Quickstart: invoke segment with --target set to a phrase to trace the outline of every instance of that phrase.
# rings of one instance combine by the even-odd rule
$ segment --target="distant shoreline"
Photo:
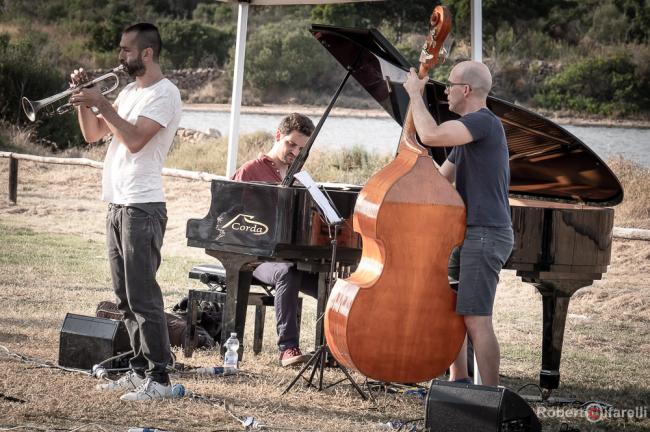
[[[540,111],[539,114],[558,124],[563,125],[601,127],[614,127],[650,129],[650,119],[646,120],[635,120],[619,119],[589,118],[574,117],[569,115]],[[300,112],[307,115],[320,116],[324,111],[325,107],[317,106],[283,105],[262,105],[258,106],[242,106],[240,112],[250,114],[259,114],[282,115],[292,112]],[[333,107],[330,116],[368,118],[390,118],[387,112],[381,109],[374,108],[368,109],[360,109]],[[230,112],[230,104],[205,104],[184,104],[183,109],[189,111],[203,111],[226,112]]]

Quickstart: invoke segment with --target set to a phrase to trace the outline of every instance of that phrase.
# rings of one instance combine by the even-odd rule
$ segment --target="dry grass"
[[[166,167],[199,171],[223,175],[226,171],[228,137],[214,138],[206,136],[195,140],[180,140],[177,135],[166,163]],[[237,167],[248,160],[256,157],[270,148],[273,139],[271,134],[263,132],[242,135],[238,143],[238,150]]]
[[[17,24],[5,22],[0,22],[0,34],[5,33],[9,34],[12,38],[17,36],[21,34],[22,30],[21,26]]]
[[[376,394],[375,402],[364,402],[345,384],[319,393],[299,385],[284,397],[281,393],[297,371],[281,369],[276,363],[273,313],[268,313],[262,354],[256,357],[247,349],[240,376],[215,379],[175,378],[188,389],[210,398],[213,403],[186,399],[140,404],[122,404],[116,396],[95,392],[96,381],[85,376],[34,366],[0,354],[0,393],[26,401],[20,404],[0,397],[0,427],[27,426],[27,430],[73,429],[85,424],[84,430],[124,431],[133,426],[149,426],[174,431],[243,430],[223,406],[240,417],[252,416],[272,427],[294,430],[387,430],[378,425],[393,419],[423,418],[424,402],[416,397],[394,394]],[[91,316],[98,301],[112,298],[104,250],[104,206],[99,200],[100,171],[90,168],[46,165],[20,161],[18,204],[12,207],[0,199],[0,343],[10,351],[54,362],[58,359],[58,340],[60,327],[67,311]],[[648,242],[615,240],[612,250],[612,263],[603,280],[578,291],[570,304],[562,361],[562,383],[557,395],[572,395],[583,401],[602,400],[622,409],[650,405],[649,339],[650,309],[650,248]],[[541,343],[541,297],[511,271],[504,271],[497,295],[495,314],[496,332],[501,343],[503,384],[515,390],[538,379]],[[169,204],[169,222],[159,276],[167,306],[174,305],[189,288],[197,288],[198,282],[187,279],[187,272],[192,266],[212,260],[200,250],[185,246],[185,224],[188,218],[200,218],[207,214],[210,196],[208,183],[166,178],[165,188]],[[647,172],[631,167],[628,172],[614,163],[613,167],[627,188],[637,187],[617,209],[617,214],[623,211],[629,227],[645,221]],[[610,419],[594,425],[579,419],[569,419],[567,424],[580,430],[627,431],[650,431],[650,420],[627,421]],[[313,299],[305,299],[301,340],[304,349],[312,349],[315,324]],[[176,350],[179,362],[202,367],[221,363],[215,352],[204,351],[187,360]],[[560,421],[546,418],[542,420],[545,430],[560,430]],[[7,159],[0,159],[0,179],[7,179]],[[252,339],[251,315],[245,339],[249,347]],[[326,371],[326,380],[338,379],[341,375],[334,371]],[[247,151],[258,152],[258,144],[252,143]],[[93,152],[101,159],[101,148],[93,148]],[[345,163],[359,163],[359,157]]]
[[[207,82],[202,86],[196,89],[186,90],[187,96],[183,100],[188,103],[227,103],[230,99],[231,93],[231,83],[226,79],[220,77],[208,82]]]
[[[628,160],[618,157],[608,161],[609,166],[619,179],[623,187],[625,195],[623,202],[616,207],[616,222],[617,226],[621,226],[639,228],[650,229],[650,169]]]
[[[0,119],[0,150],[17,152],[35,155],[45,155],[50,153],[50,151],[44,147],[34,143],[35,129],[28,127],[19,127]]]
[[[36,367],[0,355],[0,393],[28,401],[21,405],[0,399],[0,426],[26,425],[71,428],[86,423],[99,423],[106,430],[125,431],[127,426],[146,425],[177,431],[241,430],[222,406],[226,401],[233,412],[241,416],[252,415],[269,425],[297,430],[376,430],[374,423],[392,418],[420,416],[419,403],[410,397],[378,396],[376,402],[362,402],[346,384],[323,393],[305,391],[301,385],[284,397],[281,392],[295,375],[296,370],[284,370],[277,365],[273,314],[267,314],[263,354],[256,357],[247,351],[242,367],[246,375],[211,380],[179,379],[188,389],[214,399],[214,404],[184,400],[141,405],[124,405],[113,395],[98,394],[94,389],[95,381],[87,377]],[[112,297],[104,253],[103,234],[103,206],[97,199],[100,176],[99,170],[20,163],[19,203],[15,206],[0,203],[0,241],[3,245],[0,261],[0,344],[15,352],[54,362],[58,357],[58,335],[66,312],[92,315],[98,302]],[[204,217],[209,203],[209,187],[207,183],[166,179],[170,221],[163,251],[164,260],[159,273],[167,305],[172,306],[190,288],[197,288],[198,282],[187,279],[187,272],[193,265],[211,261],[202,251],[184,246],[184,226],[188,217]],[[314,300],[306,299],[302,338],[305,349],[312,346],[315,325]],[[214,365],[222,362],[214,351],[200,352],[191,359],[183,359],[177,350],[180,361],[192,365]],[[0,177],[8,174],[5,159],[0,161]],[[338,379],[339,374],[326,371],[327,379]],[[250,327],[245,341],[250,345]]]
[[[334,152],[323,152],[313,149],[305,166],[315,180],[325,182],[338,182],[354,184],[364,184],[371,175],[387,164],[388,156],[383,155],[377,156],[359,147],[344,149]],[[226,171],[227,145],[227,137],[217,138],[207,137],[193,141],[180,141],[177,136],[166,164],[169,167],[222,174]],[[273,142],[272,134],[264,132],[242,135],[238,144],[238,150],[237,167],[247,161],[270,149]]]

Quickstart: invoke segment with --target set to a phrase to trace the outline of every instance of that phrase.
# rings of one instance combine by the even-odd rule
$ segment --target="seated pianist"
[[[318,275],[296,269],[294,263],[288,262],[267,262],[259,265],[253,272],[253,276],[262,282],[275,288],[275,306],[276,324],[281,365],[285,367],[302,363],[308,359],[308,355],[303,355],[298,345],[299,338],[297,317],[298,295],[300,291],[313,297],[317,297]],[[267,153],[245,163],[234,173],[233,180],[238,181],[260,181],[272,183],[280,183],[286,174],[288,169],[307,142],[314,129],[314,124],[307,116],[297,113],[292,113],[282,119],[275,134],[275,140],[272,147]]]

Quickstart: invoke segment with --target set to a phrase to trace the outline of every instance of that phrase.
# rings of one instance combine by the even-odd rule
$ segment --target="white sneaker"
[[[145,379],[138,376],[134,371],[130,371],[117,380],[112,380],[105,383],[95,385],[97,389],[105,391],[130,391],[134,390],[140,386],[144,383]]]
[[[162,384],[147,378],[139,387],[121,396],[120,399],[124,401],[143,401],[172,398],[173,397],[171,384]]]

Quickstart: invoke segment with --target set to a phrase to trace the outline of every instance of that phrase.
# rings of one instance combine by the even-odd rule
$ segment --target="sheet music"
[[[328,199],[318,187],[308,172],[302,171],[293,175],[294,177],[304,185],[312,197],[323,213],[323,214],[329,225],[340,223],[343,219],[338,215],[337,211],[333,208]]]

